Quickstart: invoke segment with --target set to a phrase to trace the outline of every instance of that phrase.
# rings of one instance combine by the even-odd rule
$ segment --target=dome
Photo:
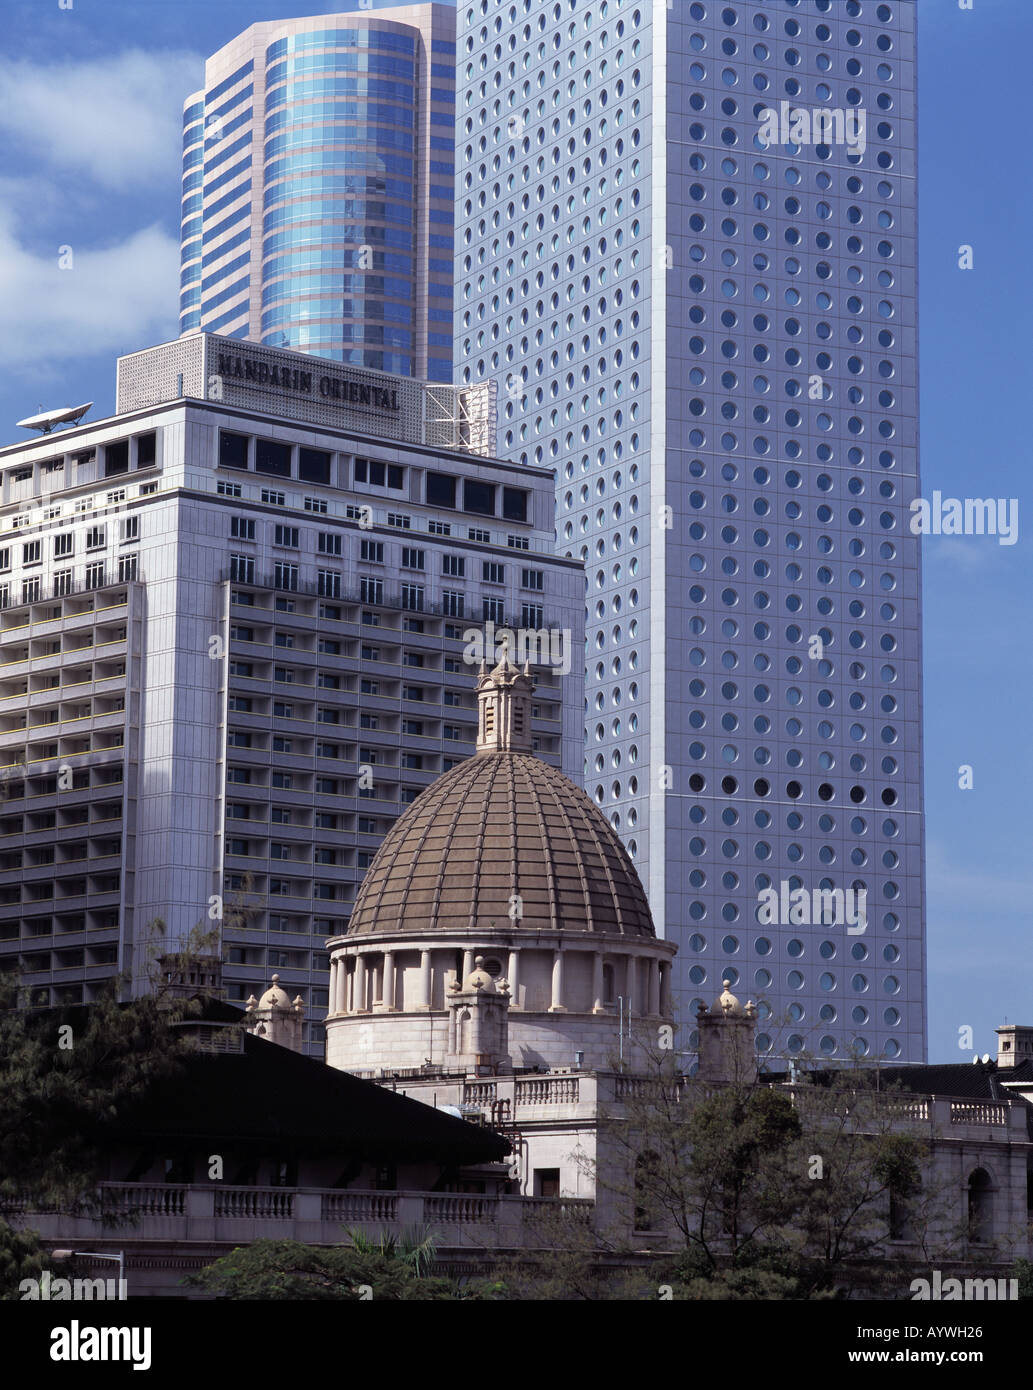
[[[642,884],[616,832],[588,796],[562,773],[533,754],[531,725],[533,682],[527,665],[521,673],[505,653],[491,673],[482,665],[477,684],[479,723],[476,754],[433,782],[389,830],[364,878],[351,915],[348,935],[480,931],[575,931],[655,938],[652,919]]]
[[[461,991],[465,993],[476,991],[486,994],[494,994],[498,993],[493,977],[484,970],[484,957],[479,955],[475,959],[475,969],[468,974],[462,982]]]
[[[389,830],[364,878],[351,915],[348,934],[504,929],[600,932],[652,938],[655,934],[643,886],[616,832],[586,794],[561,773],[532,754],[498,751],[477,753],[431,784]],[[509,915],[517,897],[523,916]]]
[[[258,1003],[260,1009],[273,1008],[286,1009],[290,1008],[290,1001],[286,992],[279,987],[279,974],[272,974],[272,987],[263,993]]]
[[[730,992],[730,981],[726,979],[722,981],[723,987],[722,993],[715,1002],[712,1012],[718,1015],[722,1014],[736,1016],[744,1015],[740,1002],[735,995]]]

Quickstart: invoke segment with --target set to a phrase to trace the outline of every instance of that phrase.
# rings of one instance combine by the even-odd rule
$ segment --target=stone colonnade
[[[468,948],[464,945],[398,948],[370,945],[349,946],[331,955],[328,1017],[365,1013],[430,1011],[435,1008],[434,981],[452,972],[464,978],[473,970],[475,955],[506,957],[505,977],[509,986],[512,1010],[521,1011],[522,949]],[[624,1011],[636,1017],[670,1017],[672,1006],[670,992],[671,960],[646,954],[640,949],[623,952],[617,944],[608,949],[586,945],[583,949],[569,945],[551,948],[551,976],[549,1012],[588,1012],[600,1014],[616,1012],[618,996],[623,1000]],[[571,979],[571,956],[591,956],[591,1000],[576,999]],[[403,997],[399,956],[420,957],[414,998]],[[540,944],[523,948],[534,953],[536,966],[550,949]],[[443,998],[435,1007],[444,1009]]]

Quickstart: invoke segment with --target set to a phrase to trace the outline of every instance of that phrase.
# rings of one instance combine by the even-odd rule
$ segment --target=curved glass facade
[[[181,332],[220,323],[221,332],[384,370],[450,381],[450,338],[451,308],[452,138],[435,132],[454,123],[454,13],[439,4],[363,17],[344,15],[256,25],[208,62],[208,90],[190,99],[184,113],[184,155]],[[249,265],[242,275],[239,251],[246,221]]]

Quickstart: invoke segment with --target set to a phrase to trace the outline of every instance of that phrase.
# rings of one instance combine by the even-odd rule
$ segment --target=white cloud
[[[203,85],[203,58],[184,52],[154,54],[132,50],[114,56],[79,63],[47,64],[24,61],[0,62],[0,88],[5,96],[0,108],[0,127],[9,145],[34,157],[45,168],[77,171],[81,178],[111,190],[176,185],[181,171],[182,104],[186,96]]]
[[[19,245],[10,228],[0,223],[0,367],[24,374],[60,362],[106,353],[121,353],[177,336],[178,241],[156,226],[145,228],[106,248],[79,251],[72,245],[72,268],[60,269],[57,245],[52,256],[41,258]]]

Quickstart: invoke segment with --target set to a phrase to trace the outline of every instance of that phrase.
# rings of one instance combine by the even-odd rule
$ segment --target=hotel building
[[[243,1001],[273,968],[308,1007],[308,1048],[319,1051],[327,996],[326,940],[345,930],[357,885],[388,827],[429,782],[473,752],[477,715],[471,677],[511,624],[537,679],[532,732],[540,758],[572,776],[580,773],[584,577],[581,561],[554,555],[552,474],[492,458],[493,390],[424,383],[197,332],[119,360],[116,415],[0,450],[0,963],[18,961],[38,1003],[92,998],[100,981],[125,969],[136,992],[146,989],[153,955],[181,945],[196,925],[221,928],[228,996]]]

